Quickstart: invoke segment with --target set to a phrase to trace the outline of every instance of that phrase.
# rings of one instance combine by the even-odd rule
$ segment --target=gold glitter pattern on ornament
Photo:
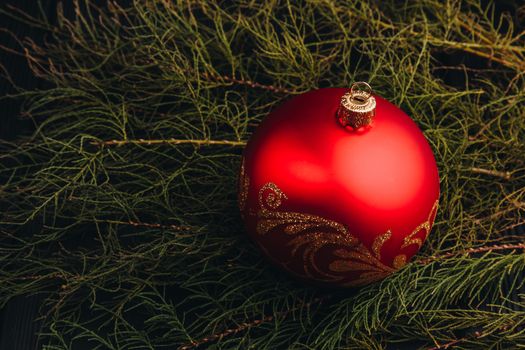
[[[436,200],[432,207],[430,212],[425,222],[418,225],[412,232],[412,233],[405,237],[402,244],[401,248],[404,248],[413,244],[415,244],[419,247],[422,247],[423,241],[431,230],[432,222],[431,223],[432,217],[436,214],[438,207],[438,200]],[[422,238],[418,237],[414,237],[422,230],[424,230],[424,235]]]
[[[407,256],[403,254],[400,254],[395,257],[393,261],[393,266],[395,269],[399,269],[406,265],[407,260]]]
[[[341,258],[330,263],[329,268],[331,271],[343,273],[348,272],[352,272],[359,273],[358,278],[345,282],[342,286],[362,286],[383,279],[396,270],[396,269],[382,263],[374,252],[373,255],[361,242],[359,245],[350,250],[344,248],[334,251],[334,255]]]
[[[238,189],[238,197],[239,207],[242,213],[244,210],[246,206],[248,195],[250,181],[249,177],[246,172],[245,167],[245,160],[243,156],[242,160],[239,178]]]
[[[295,256],[300,248],[304,248],[302,253],[303,263],[303,268],[306,275],[310,277],[315,277],[312,273],[314,271],[319,274],[334,280],[342,279],[342,277],[337,275],[331,274],[321,269],[316,262],[316,255],[320,249],[329,244],[347,246],[355,246],[359,243],[357,239],[347,233],[341,234],[337,233],[319,232],[314,231],[299,235],[289,242],[288,245],[292,247],[292,256]]]
[[[281,204],[283,199],[287,199],[287,197],[274,183],[270,182],[263,186],[259,192],[259,204],[264,211],[268,207],[271,209],[277,209]]]
[[[377,236],[372,245],[372,250],[377,258],[380,259],[381,255],[380,251],[385,242],[393,235],[389,229],[388,231],[378,236]]]
[[[389,240],[392,235],[390,231],[385,232],[377,237],[372,244],[372,252],[360,242],[358,238],[351,234],[346,226],[338,222],[314,215],[288,211],[277,211],[287,197],[273,182],[264,185],[259,192],[259,204],[258,221],[256,227],[256,232],[261,235],[266,235],[277,228],[281,228],[284,233],[294,237],[287,243],[291,248],[291,256],[302,255],[304,277],[327,282],[343,282],[342,284],[348,286],[356,286],[365,285],[384,278],[397,269],[383,264],[380,260],[380,252],[385,242]],[[320,268],[316,258],[320,250],[327,246],[340,247],[331,252],[335,257],[333,261],[328,264],[327,268]],[[359,277],[348,281],[346,276],[348,272],[352,272]]]

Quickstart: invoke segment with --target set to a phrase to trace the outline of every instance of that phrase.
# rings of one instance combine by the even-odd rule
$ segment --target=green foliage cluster
[[[68,349],[83,341],[94,349],[192,349],[367,349],[406,348],[408,343],[421,348],[509,348],[525,344],[525,296],[510,297],[520,291],[525,265],[523,237],[507,233],[525,221],[525,33],[518,30],[515,17],[494,15],[493,6],[481,6],[478,0],[372,1],[329,0],[135,1],[126,6],[110,0],[102,9],[87,0],[78,0],[76,14],[66,17],[58,7],[56,24],[43,16],[31,17],[10,7],[1,11],[48,32],[48,40],[43,48],[24,38],[25,54],[35,75],[50,83],[44,90],[19,90],[17,97],[24,99],[23,117],[33,120],[36,132],[0,144],[0,306],[19,295],[44,293],[42,341],[46,349]],[[236,181],[242,146],[264,116],[289,96],[320,87],[347,86],[358,80],[367,80],[378,93],[403,108],[423,130],[434,151],[441,175],[440,210],[433,230],[419,255],[405,268],[380,283],[353,290],[322,290],[300,284],[270,266],[245,234],[236,205]],[[437,57],[458,52],[483,59],[485,68],[443,67]],[[441,73],[450,70],[465,78],[463,86],[448,86]]]

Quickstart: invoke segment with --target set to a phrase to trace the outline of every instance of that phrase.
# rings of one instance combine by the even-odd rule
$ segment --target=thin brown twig
[[[457,344],[468,340],[470,339],[474,340],[482,337],[486,335],[486,334],[480,331],[475,331],[468,335],[462,338],[451,341],[444,344],[438,345],[434,347],[427,349],[428,350],[444,350],[448,349]],[[497,329],[500,331],[505,331],[509,329],[509,326],[503,326]]]
[[[97,222],[101,222],[105,223],[123,225],[130,225],[136,227],[143,227],[150,228],[165,229],[175,231],[186,231],[194,229],[190,226],[178,225],[167,225],[156,223],[149,223],[133,221],[129,221],[107,220],[96,220]]]
[[[501,72],[501,69],[493,69],[487,68],[479,69],[468,67],[464,64],[461,64],[457,66],[435,66],[431,68],[432,71],[439,70],[457,70],[471,72],[479,73],[494,72]]]
[[[196,348],[206,343],[207,343],[219,340],[227,336],[235,334],[240,332],[246,329],[251,328],[258,326],[263,323],[270,322],[276,317],[272,316],[267,316],[260,319],[254,320],[250,322],[243,323],[236,328],[226,329],[225,331],[208,336],[196,341],[193,341],[180,347],[179,346],[179,350],[187,350],[191,349]]]
[[[452,346],[456,344],[464,341],[468,339],[466,338],[460,338],[446,343],[444,344],[438,345],[427,350],[442,350],[448,349]]]
[[[277,86],[271,85],[267,85],[252,81],[229,76],[227,75],[219,75],[207,72],[200,74],[204,79],[216,81],[221,81],[233,83],[241,85],[245,85],[253,88],[257,88],[270,91],[277,93],[292,94],[296,93],[296,89],[289,89]]]
[[[188,350],[192,349],[197,348],[204,344],[220,340],[225,337],[236,334],[240,332],[251,328],[256,327],[264,323],[273,321],[276,317],[287,317],[291,313],[298,310],[302,309],[307,308],[315,304],[320,305],[325,301],[330,298],[330,296],[326,296],[322,298],[317,298],[312,301],[307,303],[303,303],[291,309],[272,315],[266,316],[262,318],[242,323],[238,326],[234,328],[230,328],[223,331],[186,344],[179,347],[178,350]]]
[[[12,279],[17,280],[23,281],[28,280],[34,280],[49,279],[60,278],[65,279],[62,273],[56,272],[58,273],[53,273],[46,275],[31,275],[15,277]]]
[[[476,167],[472,167],[471,169],[470,167],[470,171],[474,173],[488,175],[502,178],[505,180],[511,180],[511,172],[507,171],[490,170]]]
[[[444,344],[438,345],[434,347],[427,349],[430,350],[444,350],[448,349],[457,344],[468,340],[470,338],[477,339],[483,336],[484,334],[478,331],[476,331],[472,333],[472,337],[465,337],[448,342]]]
[[[419,259],[416,263],[424,265],[428,264],[435,261],[443,260],[454,256],[463,255],[467,255],[479,253],[506,250],[525,249],[525,242],[521,242],[523,243],[509,244],[494,245],[488,246],[483,246],[475,248],[469,248],[464,250],[437,255],[425,258]]]
[[[521,63],[510,61],[502,57],[497,57],[492,53],[487,53],[478,49],[467,46],[463,43],[446,41],[443,44],[455,49],[463,50],[464,51],[487,59],[501,64],[509,68],[515,69],[518,71],[525,69],[525,65]],[[432,43],[437,44],[442,44],[438,39]],[[513,47],[509,47],[509,49],[520,49]],[[480,45],[477,47],[482,48],[482,46]]]
[[[495,212],[492,214],[482,218],[474,219],[474,223],[478,225],[482,223],[484,221],[493,221],[510,212],[524,208],[525,208],[525,202],[513,201],[511,201],[512,206]]]
[[[98,146],[112,146],[135,145],[155,145],[168,144],[173,145],[186,144],[190,144],[198,146],[217,145],[236,147],[243,147],[246,145],[246,141],[218,140],[192,139],[135,139],[133,140],[118,140],[96,141],[92,141],[91,144]]]
[[[496,231],[495,233],[500,233],[508,231],[520,226],[525,226],[525,220],[521,220],[521,221],[516,222],[502,228]]]

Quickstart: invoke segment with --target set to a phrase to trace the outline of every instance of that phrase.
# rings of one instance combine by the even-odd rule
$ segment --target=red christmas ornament
[[[386,100],[358,87],[370,88],[367,83],[355,83],[351,90],[340,88],[319,89],[292,98],[268,115],[255,132],[245,148],[239,180],[239,205],[249,233],[269,258],[276,264],[302,279],[332,286],[360,286],[382,279],[403,266],[418,251],[430,231],[437,211],[439,192],[439,175],[432,151],[417,125],[401,110]]]

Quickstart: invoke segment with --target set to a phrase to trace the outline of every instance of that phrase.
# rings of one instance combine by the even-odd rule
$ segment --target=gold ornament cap
[[[355,130],[368,125],[372,122],[374,115],[375,117],[376,101],[372,94],[372,89],[367,82],[354,82],[349,91],[342,96],[340,105],[337,112],[337,117],[340,124],[345,127],[350,127]]]

